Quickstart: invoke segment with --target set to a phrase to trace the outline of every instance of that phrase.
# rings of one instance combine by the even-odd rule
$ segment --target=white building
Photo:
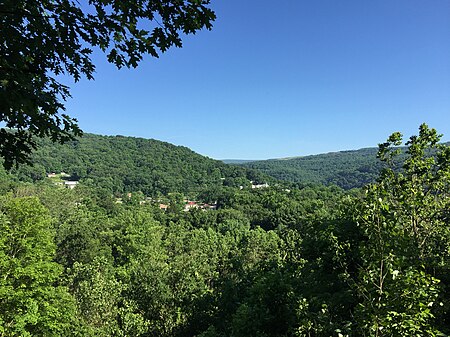
[[[65,181],[64,183],[65,187],[72,189],[75,188],[75,187],[78,183],[78,181]]]

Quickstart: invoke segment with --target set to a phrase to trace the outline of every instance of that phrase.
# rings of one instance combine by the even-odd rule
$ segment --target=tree
[[[439,335],[438,329],[446,329],[448,313],[448,281],[450,254],[450,237],[448,212],[450,205],[449,193],[450,189],[450,147],[439,143],[440,138],[435,129],[431,129],[425,124],[421,124],[418,136],[412,136],[407,143],[406,157],[401,169],[392,167],[399,152],[397,148],[403,141],[400,133],[393,133],[386,143],[379,145],[379,157],[390,165],[381,174],[376,184],[369,185],[357,216],[357,223],[364,237],[360,247],[361,266],[356,284],[358,292],[362,300],[355,315],[362,336],[432,336]]]
[[[182,47],[182,34],[193,34],[204,28],[211,29],[215,14],[208,6],[211,0],[178,0],[174,1],[160,0],[127,1],[115,0],[89,0],[81,3],[73,0],[0,0],[0,120],[6,124],[6,128],[0,129],[0,154],[5,159],[4,166],[9,169],[15,164],[29,162],[29,155],[37,146],[35,137],[49,137],[52,141],[62,143],[82,134],[76,120],[64,113],[64,101],[70,97],[69,87],[58,82],[58,76],[67,75],[77,81],[83,76],[92,80],[95,67],[90,57],[94,48],[98,48],[107,55],[108,61],[119,67],[136,67],[146,53],[156,58],[172,46]]]
[[[76,328],[77,324],[75,302],[73,298],[65,287],[58,285],[58,280],[62,272],[62,267],[53,261],[55,254],[55,247],[51,222],[48,212],[40,203],[37,198],[20,198],[0,197],[0,204],[0,336],[67,336],[76,335]]]

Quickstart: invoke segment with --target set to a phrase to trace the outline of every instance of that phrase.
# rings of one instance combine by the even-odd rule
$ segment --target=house
[[[194,201],[188,201],[185,206],[184,209],[184,211],[189,211],[191,209],[196,208],[200,208],[200,206]]]
[[[166,211],[167,210],[169,206],[166,204],[161,204],[160,202],[159,207],[160,209]]]
[[[72,189],[75,188],[75,187],[78,183],[78,181],[65,181],[64,183],[65,187]]]
[[[55,178],[56,177],[56,173],[54,172],[50,173],[48,173],[47,176],[49,178]]]
[[[266,188],[270,186],[266,183],[262,184],[253,184],[252,182],[251,188],[253,189]]]

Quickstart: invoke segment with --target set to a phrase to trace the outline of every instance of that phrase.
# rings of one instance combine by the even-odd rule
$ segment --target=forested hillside
[[[380,161],[376,158],[377,148],[366,148],[361,150],[336,152],[310,156],[249,162],[241,165],[245,167],[259,170],[277,179],[301,184],[316,183],[329,185],[334,184],[344,189],[348,189],[361,187],[368,183],[373,182],[380,172],[381,165]]]
[[[377,336],[381,337],[446,336],[450,335],[450,147],[438,144],[437,132],[422,124],[419,135],[411,138],[401,164],[401,174],[393,164],[402,137],[396,132],[377,152],[385,166],[375,183],[358,190],[345,191],[335,186],[310,186],[288,189],[276,186],[258,189],[222,186],[216,193],[217,209],[182,209],[182,198],[169,198],[169,207],[162,209],[155,203],[105,201],[105,196],[95,187],[81,184],[72,190],[56,184],[50,179],[27,182],[17,181],[14,176],[0,171],[0,336],[56,336],[225,337]],[[139,141],[126,139],[131,145]]]
[[[218,161],[199,155],[187,148],[155,140],[120,136],[102,136],[90,134],[85,134],[82,138],[64,145],[55,144],[47,140],[39,140],[39,148],[32,156],[32,167],[24,165],[12,173],[23,181],[35,181],[44,179],[51,172],[59,173],[64,172],[70,175],[72,179],[79,180],[85,185],[98,188],[110,193],[119,193],[141,191],[146,195],[166,194],[170,192],[193,193],[219,186],[248,186],[251,180],[264,182],[267,178],[262,174],[242,167],[230,166]]]
[[[309,156],[246,162],[235,162],[244,167],[254,169],[266,174],[276,179],[296,183],[300,185],[311,184],[315,184],[336,185],[344,189],[360,188],[369,183],[373,183],[380,173],[382,167],[382,163],[377,157],[378,148],[364,148],[364,149],[334,152]],[[400,164],[405,157],[406,148],[402,148],[397,160],[397,167],[401,166]],[[450,143],[444,143],[448,146]]]

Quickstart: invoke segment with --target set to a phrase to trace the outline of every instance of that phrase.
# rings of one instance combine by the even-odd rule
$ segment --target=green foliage
[[[74,300],[65,287],[56,285],[62,270],[61,266],[54,262],[55,246],[49,217],[47,212],[36,198],[18,198],[2,197],[0,201],[0,234],[0,336],[69,336],[75,334],[77,317]]]
[[[196,177],[195,170],[207,167],[213,181],[219,184],[197,189],[207,199],[217,201],[218,210],[183,209],[185,195],[175,190],[163,196],[157,189],[158,200],[171,203],[170,209],[160,210],[157,205],[143,203],[144,193],[130,189],[131,196],[116,204],[107,185],[81,184],[73,190],[58,187],[46,179],[32,183],[14,181],[18,175],[4,175],[4,189],[11,189],[10,195],[0,199],[0,277],[0,336],[45,335],[117,336],[206,337],[245,336],[287,337],[300,336],[442,336],[450,334],[450,244],[449,213],[450,151],[448,146],[440,144],[436,131],[422,124],[418,136],[411,137],[404,151],[398,151],[402,136],[397,132],[380,146],[379,155],[383,168],[376,182],[361,190],[346,192],[337,187],[314,186],[286,189],[276,185],[263,189],[235,188],[222,184],[224,176],[239,182],[241,171],[249,178],[248,172],[207,160],[200,165],[188,156],[181,160],[191,165],[189,179]],[[120,144],[128,167],[133,167],[125,149],[145,148],[146,141],[124,138],[116,143],[113,137],[94,138],[99,149],[108,149],[107,141],[113,143],[117,152]],[[88,182],[88,175],[101,166],[91,143],[86,149],[86,164],[91,157],[93,166],[79,165],[76,172]],[[58,159],[53,162],[56,171],[66,169],[67,161]],[[49,165],[53,159],[47,155],[42,157],[43,166]],[[180,181],[168,165],[167,169],[179,186]],[[113,183],[117,177],[111,174],[103,182]],[[183,155],[187,150],[176,148]]]
[[[369,183],[374,182],[380,171],[381,166],[376,159],[376,148],[368,148],[355,151],[345,151],[316,155],[278,160],[274,160],[256,161],[242,164],[242,166],[258,170],[274,178],[294,183],[302,186],[310,184],[315,184],[336,185],[347,190],[354,188],[359,188]]]
[[[77,81],[83,76],[92,80],[95,68],[91,58],[92,48],[97,48],[107,54],[108,61],[119,67],[136,67],[146,53],[156,58],[172,46],[182,47],[181,35],[192,34],[204,28],[211,29],[216,14],[208,7],[210,0],[172,2],[164,0],[129,1],[123,2],[112,0],[93,0],[83,4],[73,1],[51,1],[5,0],[0,3],[0,101],[1,121],[14,132],[3,127],[0,131],[0,154],[5,160],[4,164],[6,168],[28,161],[30,152],[37,147],[35,136],[40,137],[48,136],[53,141],[62,143],[82,134],[77,124],[77,120],[61,112],[64,108],[64,102],[70,95],[69,87],[58,82],[58,75],[67,75]]]
[[[180,192],[187,196],[191,195],[195,196],[200,193],[214,189],[219,194],[226,180],[234,185],[244,183],[249,186],[249,178],[252,172],[240,167],[229,166],[223,163],[197,154],[187,148],[159,141],[138,138],[118,136],[114,137],[86,134],[81,138],[63,145],[54,144],[49,140],[39,140],[39,149],[32,154],[33,169],[24,166],[12,171],[15,177],[25,181],[37,181],[35,170],[44,168],[47,173],[54,172],[66,172],[74,178],[80,179],[84,185],[96,188],[98,194],[107,194],[133,192],[132,198],[136,197],[136,192],[140,191],[147,196],[160,196],[175,192]]]
[[[72,267],[75,262],[88,263],[92,262],[96,256],[109,256],[111,249],[106,243],[109,234],[108,232],[109,226],[104,217],[100,214],[95,213],[91,211],[84,205],[77,205],[70,214],[69,213],[63,222],[59,224],[56,238],[56,242],[58,247],[57,256],[57,261],[66,267]]]
[[[119,311],[118,305],[121,300],[121,295],[122,285],[116,278],[115,271],[112,265],[105,258],[99,257],[95,257],[91,263],[84,264],[76,262],[70,272],[69,282],[73,294],[76,299],[81,318],[84,323],[87,327],[87,333],[91,336],[109,336],[118,335],[120,330],[118,325]]]
[[[438,330],[434,322],[438,297],[447,296],[445,287],[439,286],[439,280],[446,277],[449,271],[450,235],[448,219],[445,215],[449,207],[450,167],[449,147],[438,143],[440,138],[436,131],[422,124],[418,136],[412,136],[407,143],[406,158],[401,171],[397,172],[390,167],[385,168],[377,183],[368,187],[363,201],[358,212],[357,220],[365,239],[361,249],[362,264],[356,285],[358,292],[362,299],[357,312],[361,334],[379,336],[405,336],[409,335],[434,336],[438,334]],[[387,143],[380,145],[379,157],[390,165],[397,152],[391,145],[401,145],[401,135],[397,133],[391,136]]]

